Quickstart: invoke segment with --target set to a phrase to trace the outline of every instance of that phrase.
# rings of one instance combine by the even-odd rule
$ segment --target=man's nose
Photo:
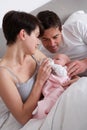
[[[50,39],[50,45],[53,46],[55,45],[55,40],[54,39]]]

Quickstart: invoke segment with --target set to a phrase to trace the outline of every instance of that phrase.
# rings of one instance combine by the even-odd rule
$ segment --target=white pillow
[[[87,13],[86,13],[82,10],[78,10],[80,11],[77,11],[71,14],[65,22],[64,24],[68,24],[75,21],[79,21],[77,20],[85,22],[87,25]]]

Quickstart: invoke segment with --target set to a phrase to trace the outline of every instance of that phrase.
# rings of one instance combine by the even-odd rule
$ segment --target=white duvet
[[[87,130],[87,77],[82,77],[84,78],[79,79],[76,83],[72,84],[60,97],[53,108],[52,109],[48,115],[46,119],[40,120],[33,119],[28,122],[25,126],[20,129],[21,130]]]

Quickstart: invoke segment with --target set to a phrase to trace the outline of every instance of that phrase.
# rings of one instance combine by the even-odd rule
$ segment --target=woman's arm
[[[37,61],[41,62],[42,60],[47,58],[46,55],[42,53],[39,49],[37,49],[34,55],[34,57],[35,57]]]
[[[35,108],[40,97],[42,88],[44,83],[45,83],[49,76],[51,72],[51,68],[49,64],[48,63],[48,59],[46,59],[41,65],[39,69],[35,84],[34,85],[30,95],[29,96],[26,102],[24,103],[23,103],[20,95],[15,85],[15,83],[11,76],[10,76],[9,72],[4,69],[0,69],[0,95],[6,105],[13,115],[21,124],[25,124],[28,120],[32,118],[32,113]]]

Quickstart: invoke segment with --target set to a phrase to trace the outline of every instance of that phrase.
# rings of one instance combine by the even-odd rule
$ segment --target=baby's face
[[[57,64],[64,66],[70,61],[69,57],[63,54],[58,54],[54,56],[54,63]]]
[[[54,63],[57,64],[64,66],[65,66],[66,62],[65,59],[54,59]]]

